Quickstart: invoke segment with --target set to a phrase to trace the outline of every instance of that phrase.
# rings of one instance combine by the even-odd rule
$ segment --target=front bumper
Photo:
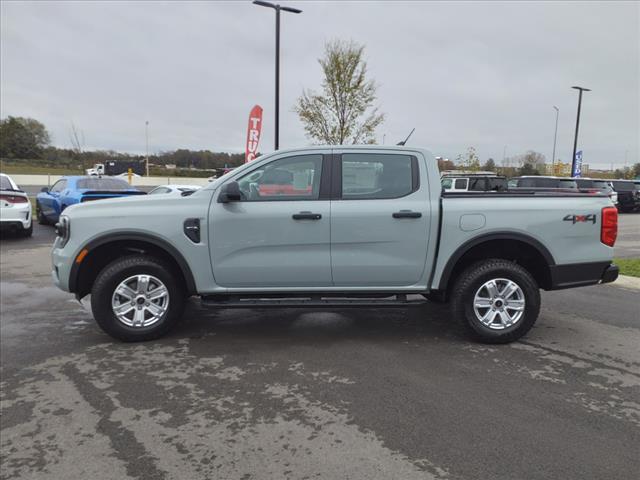
[[[592,262],[587,263],[560,265],[554,265],[550,267],[551,277],[551,286],[550,290],[564,289],[612,282],[617,279],[619,272],[619,268],[610,262]]]
[[[55,285],[62,290],[69,292],[69,286],[70,270],[73,263],[73,258],[68,254],[72,249],[60,248],[58,245],[61,238],[57,237],[54,244],[51,255],[52,263],[52,279]]]

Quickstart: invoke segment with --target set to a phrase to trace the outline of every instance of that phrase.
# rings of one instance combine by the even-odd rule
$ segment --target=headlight
[[[70,220],[66,215],[61,215],[58,222],[55,226],[55,230],[56,234],[60,239],[59,247],[64,247],[68,241],[70,236]]]

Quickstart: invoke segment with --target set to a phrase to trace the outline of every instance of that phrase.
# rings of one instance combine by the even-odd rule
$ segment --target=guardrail
[[[136,187],[141,186],[154,187],[159,185],[172,184],[188,184],[205,186],[209,183],[207,178],[197,177],[169,177],[152,176],[148,177],[132,177],[131,184]],[[64,176],[60,175],[43,175],[21,174],[10,174],[11,177],[18,186],[32,186],[41,187],[50,186]],[[126,182],[127,176],[118,178],[123,178]]]

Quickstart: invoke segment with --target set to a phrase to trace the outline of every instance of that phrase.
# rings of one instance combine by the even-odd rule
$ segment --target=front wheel
[[[112,337],[128,342],[150,340],[163,336],[178,322],[183,312],[185,297],[184,291],[176,280],[176,276],[170,267],[158,259],[145,255],[135,255],[116,260],[105,267],[98,276],[91,291],[91,306],[94,317],[99,326]]]
[[[537,283],[530,273],[521,266],[511,261],[500,259],[489,259],[475,263],[462,272],[456,281],[452,292],[451,301],[454,317],[463,323],[473,338],[484,343],[507,343],[517,340],[528,332],[533,326],[539,314],[540,304],[540,296]]]
[[[46,217],[43,213],[40,205],[39,202],[36,202],[36,214],[38,221],[39,225],[47,225],[50,223],[49,222]]]

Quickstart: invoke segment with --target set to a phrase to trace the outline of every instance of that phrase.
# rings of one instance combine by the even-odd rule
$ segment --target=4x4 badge
[[[578,215],[574,215],[568,214],[562,219],[565,221],[569,221],[573,223],[573,224],[580,223],[585,223],[590,222],[594,224],[596,223],[596,218],[597,218],[596,214]]]

